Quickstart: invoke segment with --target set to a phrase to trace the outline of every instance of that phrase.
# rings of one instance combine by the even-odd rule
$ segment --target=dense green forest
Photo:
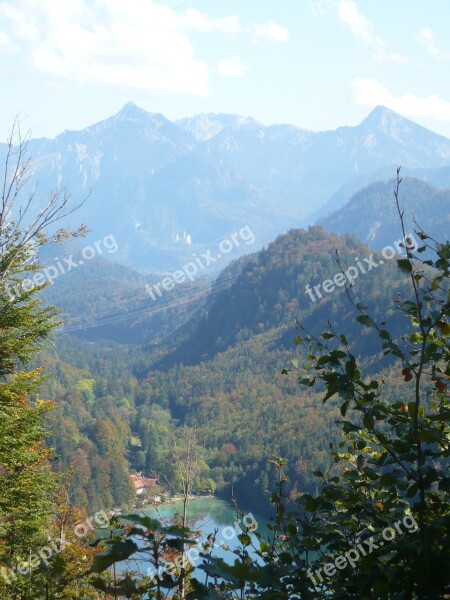
[[[370,250],[352,238],[339,238],[314,227],[308,230],[294,230],[279,238],[260,253],[240,259],[240,264],[228,267],[235,277],[224,289],[214,291],[189,325],[174,331],[158,350],[152,345],[125,345],[109,342],[92,344],[63,335],[57,335],[54,350],[41,356],[36,364],[45,364],[49,375],[40,392],[45,397],[56,398],[58,407],[50,416],[52,435],[48,442],[56,451],[58,470],[74,469],[74,501],[84,507],[127,506],[133,502],[133,491],[126,482],[126,473],[134,470],[164,478],[171,473],[171,437],[179,426],[188,425],[198,429],[205,451],[205,460],[218,493],[229,497],[232,487],[241,501],[266,509],[274,473],[267,460],[273,452],[288,457],[292,493],[316,490],[317,484],[311,474],[326,464],[328,443],[339,435],[335,423],[338,410],[326,408],[318,401],[318,392],[300,390],[294,379],[281,374],[282,370],[302,354],[291,346],[297,332],[295,322],[299,320],[312,331],[319,331],[331,314],[340,329],[355,333],[351,309],[346,302],[344,290],[337,290],[319,302],[312,302],[305,292],[305,286],[332,277],[338,271],[335,250],[348,265],[371,254]],[[354,289],[368,304],[376,315],[382,315],[393,330],[402,329],[395,303],[403,287],[393,264],[386,263],[378,271],[373,269],[355,281]],[[383,362],[372,336],[368,332],[355,338],[354,349],[367,365],[379,369]],[[71,304],[76,308],[77,287]],[[393,395],[397,386],[392,376]],[[315,436],[307,435],[314,428]]]

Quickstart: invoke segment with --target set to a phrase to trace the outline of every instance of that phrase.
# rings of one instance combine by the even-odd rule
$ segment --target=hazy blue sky
[[[15,113],[19,112],[35,136],[53,136],[66,129],[79,129],[116,113],[130,99],[150,112],[161,112],[171,119],[203,112],[229,112],[254,117],[267,124],[286,122],[317,131],[360,122],[375,105],[382,104],[450,138],[450,0],[153,0],[0,0],[0,135],[3,140]]]

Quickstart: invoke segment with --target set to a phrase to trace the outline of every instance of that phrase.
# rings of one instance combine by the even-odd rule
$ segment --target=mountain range
[[[394,195],[395,179],[373,183],[356,193],[344,207],[319,220],[320,226],[304,230],[294,229],[280,236],[265,249],[240,258],[230,263],[212,283],[199,279],[180,283],[162,294],[149,295],[148,288],[154,291],[161,281],[156,275],[145,275],[111,261],[107,253],[88,261],[82,261],[82,240],[64,247],[64,253],[77,268],[59,275],[44,292],[45,299],[63,309],[66,332],[88,340],[108,339],[124,343],[164,344],[169,339],[178,341],[164,364],[180,361],[187,364],[222,351],[240,339],[245,331],[250,335],[281,325],[289,315],[294,318],[293,307],[304,315],[314,308],[305,292],[305,285],[320,283],[319,273],[324,269],[320,257],[327,253],[327,269],[336,271],[335,251],[347,247],[368,258],[372,250],[382,250],[388,246],[395,247],[403,239]],[[419,243],[418,229],[422,229],[433,239],[440,241],[450,238],[450,190],[443,190],[420,179],[408,177],[401,182],[399,197],[400,208],[403,212],[406,230]],[[61,261],[61,246],[51,248],[39,258],[45,267],[51,269]],[[347,246],[348,233],[354,241]]]
[[[191,260],[193,255],[211,249],[242,227],[250,227],[255,235],[255,243],[250,247],[242,245],[200,275],[212,278],[231,260],[244,253],[257,250],[288,229],[314,222],[319,215],[341,207],[353,194],[364,186],[380,179],[380,173],[392,175],[399,164],[420,177],[447,181],[446,170],[450,164],[450,141],[383,107],[376,107],[361,124],[355,127],[342,127],[334,131],[313,132],[290,125],[265,126],[251,118],[222,114],[200,115],[172,122],[160,114],[150,113],[129,102],[115,115],[80,131],[65,131],[54,139],[32,139],[28,147],[32,160],[32,182],[38,181],[38,198],[43,202],[54,185],[67,187],[75,201],[87,199],[69,224],[86,223],[93,238],[113,234],[120,248],[113,260],[146,273],[171,271]]]

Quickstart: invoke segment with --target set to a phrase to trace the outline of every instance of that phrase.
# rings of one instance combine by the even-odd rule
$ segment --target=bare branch
[[[44,206],[33,215],[32,210],[36,204],[37,182],[25,198],[25,191],[33,176],[30,158],[28,154],[28,143],[30,139],[30,133],[22,134],[19,117],[16,117],[9,133],[6,146],[6,155],[4,161],[4,171],[1,188],[0,237],[0,254],[2,261],[0,276],[0,280],[4,280],[19,252],[40,244],[47,242],[47,234],[51,234],[51,229],[62,220],[68,217],[80,208],[89,197],[90,193],[79,203],[72,206],[70,202],[70,194],[65,187],[60,188],[50,194],[50,197]],[[73,232],[63,228],[59,228],[54,235],[54,241],[60,242],[71,237],[82,237],[86,232],[86,227],[82,226]]]

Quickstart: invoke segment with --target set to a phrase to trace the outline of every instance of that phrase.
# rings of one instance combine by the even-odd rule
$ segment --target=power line
[[[237,279],[238,273],[211,287],[206,288],[199,292],[190,288],[175,296],[169,294],[156,300],[148,300],[134,305],[130,307],[126,307],[103,313],[89,316],[81,316],[68,319],[62,330],[65,333],[109,325],[136,317],[147,312],[148,316],[152,316],[176,306],[181,306],[192,303],[208,295],[214,295],[232,284]],[[154,306],[154,311],[148,308]]]

